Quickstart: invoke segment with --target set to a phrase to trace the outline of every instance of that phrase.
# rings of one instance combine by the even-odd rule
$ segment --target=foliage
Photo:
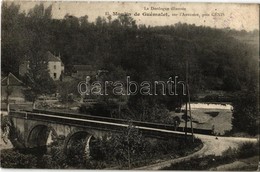
[[[4,18],[2,22],[5,35],[4,41],[2,49],[5,55],[3,57],[4,66],[8,64],[11,57],[12,60],[10,66],[15,67],[10,72],[18,73],[19,65],[22,61],[27,60],[29,61],[29,71],[27,75],[23,79],[28,88],[25,91],[25,97],[29,100],[34,102],[39,95],[44,94],[49,94],[54,92],[56,87],[49,75],[46,63],[45,54],[49,48],[49,44],[51,39],[49,34],[45,32],[47,25],[51,20],[51,6],[45,9],[44,4],[37,5],[32,9],[27,14],[19,12],[19,6],[13,3],[9,5],[5,2],[2,8],[4,12]],[[16,59],[12,59],[12,58],[16,57]]]
[[[49,147],[49,151],[44,155],[43,154],[42,161],[44,161],[39,164],[44,164],[44,167],[42,168],[52,168],[56,169],[67,168],[68,166],[66,160],[66,155],[64,153],[62,143],[63,145],[63,141],[62,139],[58,139],[52,143]]]
[[[41,95],[51,94],[55,93],[56,89],[56,86],[53,80],[50,78],[49,73],[44,71],[45,70],[40,71],[32,69],[30,69],[26,76],[23,79],[24,83],[26,84],[28,88],[26,89],[24,93],[27,99],[31,101],[35,102],[37,98]]]
[[[23,168],[19,162],[21,160],[15,158],[20,157],[21,157],[24,168],[37,168],[60,169],[68,168],[87,169],[101,169],[115,166],[121,169],[138,167],[150,164],[160,159],[169,158],[173,158],[186,155],[196,150],[200,149],[202,144],[200,140],[196,139],[194,143],[189,138],[187,142],[181,139],[157,140],[144,138],[139,130],[131,125],[119,134],[109,134],[101,138],[91,138],[90,143],[90,157],[87,159],[84,153],[86,143],[85,136],[87,135],[79,135],[73,139],[66,153],[64,151],[64,137],[57,137],[47,148],[39,148],[32,150],[24,150],[19,151],[13,150],[4,150],[0,160],[3,161],[6,168],[12,167]],[[25,160],[30,157],[32,160],[30,163]],[[10,158],[15,155],[14,159]],[[18,163],[16,165],[12,162]],[[10,151],[10,153],[6,153]]]
[[[23,79],[23,81],[26,85],[27,87],[24,91],[25,98],[28,100],[33,102],[33,108],[35,108],[35,103],[37,99],[40,95],[43,95],[52,94],[56,92],[56,85],[52,79],[47,71],[42,68],[42,70],[38,70],[41,69],[37,64],[37,66],[30,68],[28,73],[27,73]]]
[[[36,168],[37,162],[37,158],[35,156],[31,155],[27,155],[20,153],[16,150],[1,150],[1,167],[6,168]]]
[[[98,68],[104,68],[111,72],[116,71],[117,68],[121,68],[128,76],[130,73],[135,81],[166,79],[173,75],[178,75],[184,79],[185,73],[185,66],[186,56],[193,56],[190,59],[190,85],[192,89],[203,89],[213,87],[218,83],[208,84],[213,80],[221,80],[223,84],[218,85],[223,89],[233,91],[245,85],[246,81],[249,77],[251,72],[255,69],[255,47],[238,41],[234,37],[238,35],[256,36],[257,32],[233,31],[228,32],[224,30],[201,26],[178,23],[172,26],[160,26],[154,27],[138,26],[132,17],[125,15],[120,15],[117,19],[111,20],[111,18],[98,17],[94,23],[89,22],[87,15],[78,18],[72,15],[68,14],[61,20],[51,19],[51,6],[46,8],[43,4],[37,5],[27,13],[21,13],[19,5],[12,3],[4,3],[2,7],[3,15],[2,25],[3,27],[3,72],[13,71],[17,72],[18,66],[20,59],[26,54],[34,54],[32,51],[45,50],[49,50],[52,52],[60,52],[65,66],[73,64],[86,64],[97,65]],[[12,61],[12,66],[8,63]]]
[[[252,135],[256,135],[259,131],[259,124],[257,124],[257,121],[259,117],[258,104],[258,92],[253,90],[249,91],[246,91],[240,92],[236,94],[236,99],[235,97],[232,104],[233,106],[233,120],[232,118],[233,129],[235,132],[239,132],[243,131],[248,133]]]
[[[174,124],[174,122],[171,118],[169,111],[165,105],[159,101],[156,101],[156,96],[151,96],[147,97],[143,96],[144,97],[131,97],[130,100],[131,100],[128,105],[129,105],[129,109],[128,107],[129,113],[128,112],[125,116],[125,118],[128,118],[140,121],[152,122],[163,123]]]
[[[159,157],[164,159],[164,156],[168,156],[172,158],[186,155],[193,151],[200,148],[201,141],[196,138],[194,143],[190,139],[186,142],[182,139],[158,140],[154,141],[144,138],[140,132],[135,128],[131,126],[122,133],[118,135],[113,135],[104,137],[101,139],[96,139],[91,148],[91,153],[92,159],[104,162],[113,163],[122,166],[122,168],[131,166],[132,167],[136,167],[151,163],[151,161],[157,160]]]
[[[105,137],[96,140],[91,149],[91,155],[93,159],[98,160],[104,160],[112,162],[115,162],[119,164],[129,164],[126,166],[131,167],[131,165],[132,161],[136,161],[139,160],[142,155],[143,155],[147,145],[148,144],[139,131],[139,130],[130,124],[129,127],[120,134],[113,135]]]
[[[7,116],[3,116],[1,119],[1,130],[3,131],[6,126],[11,126],[11,122],[10,122],[8,117]]]
[[[17,148],[22,149],[25,147],[24,142],[24,138],[22,132],[14,126],[13,121],[10,116],[6,115],[8,116],[3,116],[3,118],[1,118],[1,128],[2,132],[8,132],[4,134],[7,134],[5,139],[6,139],[10,140],[13,146]]]
[[[238,153],[238,157],[241,158],[246,158],[254,156],[259,154],[259,142],[260,144],[259,140],[257,143],[247,142],[248,143],[243,143],[239,148]]]
[[[60,94],[60,101],[63,102],[67,102],[65,103],[72,102],[74,101],[74,95],[77,95],[78,93],[78,91],[76,85],[78,84],[78,80],[72,80],[74,81],[66,82],[65,81],[59,82],[57,84],[57,92],[61,93]]]
[[[179,127],[175,125],[177,124],[178,125],[180,121],[177,117],[172,117],[168,110],[163,104],[159,105],[155,102],[149,101],[146,99],[140,99],[142,100],[137,100],[137,102],[132,106],[130,105],[119,105],[114,101],[101,101],[92,105],[90,105],[82,104],[79,109],[79,112],[85,114],[91,114],[89,115],[108,117],[125,119],[126,120],[130,120],[141,121],[168,124],[172,125],[174,127]],[[120,115],[118,110],[119,106],[120,106]]]
[[[141,134],[138,129],[137,129],[133,126],[130,124],[128,128],[120,135],[116,135],[113,139],[113,141],[115,145],[115,152],[114,157],[117,157],[119,161],[120,159],[124,161],[124,160],[128,162],[128,166],[130,169],[131,165],[131,161],[142,155],[145,148],[145,143]]]
[[[194,151],[194,148],[199,149],[200,149],[202,144],[200,140],[195,138],[193,143],[193,141],[192,138],[187,138],[187,141],[186,141],[183,139],[176,139],[162,140],[158,141],[157,145],[153,148],[151,149],[155,152],[162,152],[163,154],[167,154],[171,153],[171,155],[176,157],[179,156],[183,156],[187,155],[191,152]]]
[[[113,110],[117,108],[117,106],[113,103],[103,102],[99,102],[97,103],[96,103],[92,105],[87,106],[83,104],[80,106],[79,111],[80,113],[89,114],[96,116],[111,117],[112,117]]]
[[[47,51],[60,52],[62,60],[66,67],[72,64],[94,65],[98,69],[106,69],[109,73],[105,79],[120,80],[126,76],[131,76],[131,79],[139,83],[143,81],[165,81],[172,76],[178,75],[180,80],[185,80],[185,63],[189,60],[189,85],[191,97],[196,97],[196,93],[208,90],[224,90],[235,95],[237,91],[243,90],[247,91],[252,90],[252,85],[258,84],[258,63],[257,44],[242,41],[237,37],[252,38],[259,36],[257,31],[250,32],[225,29],[219,29],[182,23],[177,23],[171,26],[163,26],[147,27],[143,25],[137,25],[135,20],[131,17],[126,15],[119,15],[118,18],[112,20],[111,16],[105,17],[99,16],[94,22],[90,22],[87,15],[80,17],[66,14],[63,19],[53,19],[51,15],[52,6],[46,7],[42,4],[37,5],[27,13],[21,12],[19,6],[5,1],[2,6],[2,72],[6,74],[10,72],[18,74],[19,65],[22,59],[26,55],[36,62],[41,61],[42,54]],[[179,108],[186,98],[181,96],[157,96],[145,98],[138,94],[122,101],[126,104],[127,113],[122,113],[121,101],[114,103],[118,106],[110,110],[116,118],[130,115],[130,119],[150,120],[154,119],[161,121],[155,116],[149,117],[150,114],[157,113],[165,114],[165,110],[171,111]],[[256,108],[247,106],[246,98],[238,98],[238,102],[234,102],[234,126],[237,130],[254,131],[255,126],[254,122],[255,118]],[[205,98],[211,101],[221,100],[214,96]],[[37,90],[31,95],[33,99],[42,91]],[[151,106],[155,106],[154,110],[147,111]],[[107,97],[105,101],[116,97]],[[30,88],[38,88],[37,84]],[[45,86],[44,82],[38,85]],[[38,82],[35,78],[31,77],[34,81]]]

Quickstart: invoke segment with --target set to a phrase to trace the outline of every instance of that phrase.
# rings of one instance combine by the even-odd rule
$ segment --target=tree
[[[223,80],[223,89],[227,91],[237,91],[241,89],[241,85],[238,79],[238,76],[234,75],[236,74],[231,74],[231,72],[229,72],[225,78]]]
[[[114,19],[110,16],[104,17],[100,15],[94,22],[90,23],[87,16],[77,17],[67,14],[63,19],[59,20],[51,18],[51,7],[44,8],[44,4],[40,4],[31,9],[28,14],[21,12],[19,5],[12,3],[3,3],[2,8],[2,72],[6,74],[10,72],[18,75],[19,63],[26,53],[30,57],[39,58],[45,51],[60,52],[62,55],[62,60],[66,67],[72,64],[80,64],[97,66],[97,69],[105,69],[116,74],[111,75],[112,81],[119,80],[123,78],[115,78],[119,75],[114,71],[124,71],[123,80],[127,76],[131,76],[135,81],[140,82],[147,80],[152,82],[156,80],[166,80],[171,76],[177,75],[183,79],[186,69],[182,67],[185,59],[184,55],[191,55],[190,62],[190,79],[191,97],[195,97],[197,92],[202,92],[206,90],[223,90],[229,93],[235,91],[244,89],[249,81],[258,77],[258,60],[259,56],[257,53],[258,44],[250,44],[242,39],[236,39],[236,37],[246,38],[251,37],[257,37],[257,31],[250,32],[240,31],[230,31],[202,26],[191,25],[184,23],[178,23],[172,26],[158,26],[154,27],[137,25],[133,18],[127,14],[120,15]],[[173,111],[180,103],[181,97],[171,96],[157,96],[152,98],[156,101],[149,107],[150,101],[142,98],[139,94],[130,98],[122,97],[118,97],[120,101],[114,102],[117,106],[111,110],[118,113],[117,117],[125,115],[122,112],[127,108],[134,111],[133,115],[140,115],[135,119],[142,119],[146,120],[146,114],[162,114],[168,110]],[[107,96],[107,100],[116,98]],[[158,118],[157,116],[149,119],[153,120]],[[126,102],[128,106],[121,106]],[[67,95],[65,90],[63,95]],[[149,112],[149,108],[154,110]],[[132,109],[136,107],[135,111]],[[254,71],[257,75],[253,74]]]
[[[123,27],[136,27],[136,24],[134,19],[128,15],[126,14],[122,14],[118,16],[119,21]]]
[[[86,15],[79,18],[80,25],[82,28],[86,28],[89,24],[88,20],[88,16]]]
[[[257,125],[257,120],[259,120],[258,97],[257,91],[253,91],[252,90],[248,91],[242,91],[236,94],[232,104],[233,106],[233,118],[232,122],[233,126],[233,131],[238,132],[246,132],[252,135],[259,133],[258,124]]]
[[[117,135],[113,138],[112,139],[113,144],[114,142],[115,148],[114,156],[121,157],[128,162],[128,167],[130,170],[132,161],[134,161],[134,158],[138,158],[142,154],[145,149],[145,142],[140,131],[136,128],[130,123],[128,127],[124,130],[122,134],[118,135]]]
[[[7,75],[10,71],[11,72],[17,76],[19,72],[18,73],[20,57],[27,51],[27,49],[26,45],[28,44],[27,37],[26,37],[28,32],[25,32],[24,21],[25,23],[25,15],[26,14],[18,12],[20,11],[20,6],[13,3],[3,2],[2,7],[2,22],[1,20],[2,28],[2,33],[1,38],[2,36],[1,53],[1,72]]]
[[[76,79],[75,80],[68,82],[64,81],[60,82],[58,82],[57,87],[57,89],[61,97],[60,98],[61,101],[67,104],[67,103],[75,101],[74,100],[74,95],[77,95],[78,94],[78,90],[76,86],[80,81]]]
[[[41,58],[37,57],[39,58],[31,58],[30,65],[29,64],[30,67],[28,71],[23,79],[25,84],[26,84],[27,88],[24,92],[26,99],[33,102],[33,109],[35,109],[35,105],[37,98],[41,95],[43,95],[52,94],[56,92],[56,85],[50,76],[47,68],[47,64],[46,60],[43,59],[45,58]]]
[[[107,81],[111,81],[116,82],[121,81],[120,84],[116,85],[117,86],[111,84],[106,87],[108,95],[101,95],[96,96],[99,103],[100,104],[93,105],[93,107],[91,110],[91,114],[96,114],[103,115],[101,114],[111,117],[118,118],[122,118],[122,108],[127,104],[129,96],[126,95],[126,85],[125,81],[126,75],[125,71],[120,67],[117,67],[113,65],[109,65],[108,68],[108,72],[96,79],[102,83],[104,83]],[[116,86],[119,88],[123,88],[121,89],[117,89],[117,91],[125,95],[116,95],[114,91],[115,91]]]
[[[29,69],[27,73],[23,79],[28,88],[24,92],[26,99],[33,102],[33,108],[35,108],[35,103],[37,99],[40,95],[43,95],[55,93],[56,89],[56,85],[49,75],[48,70],[47,63],[48,65],[48,60],[45,53],[49,50],[50,46],[51,35],[49,33],[49,29],[51,21],[52,13],[52,6],[45,8],[42,2],[41,4],[37,5],[29,11],[26,17],[25,27],[26,33],[30,33],[27,38],[28,41],[26,53],[22,55],[29,61]]]

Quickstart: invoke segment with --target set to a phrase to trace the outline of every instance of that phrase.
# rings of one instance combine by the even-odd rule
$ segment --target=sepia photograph
[[[118,170],[235,171],[256,171],[260,169],[259,152],[259,73],[260,69],[259,42],[259,4],[233,3],[150,2],[47,1],[22,0],[18,1],[4,0],[1,4],[1,118],[0,165],[1,169],[72,169],[99,170]]]

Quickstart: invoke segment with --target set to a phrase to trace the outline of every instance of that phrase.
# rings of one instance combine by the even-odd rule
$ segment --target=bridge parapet
[[[159,124],[134,121],[130,123],[126,120],[107,118],[78,114],[62,113],[47,113],[23,112],[11,111],[9,116],[12,121],[13,127],[18,134],[17,140],[21,146],[18,148],[32,148],[46,146],[50,140],[54,140],[57,138],[63,138],[64,144],[64,148],[65,152],[69,145],[74,143],[70,140],[77,139],[85,139],[86,143],[86,147],[85,151],[88,152],[90,140],[90,138],[101,138],[106,135],[113,133],[122,133],[130,124],[139,129],[143,136],[153,139],[185,138],[185,132],[175,131],[173,130],[174,126]],[[187,133],[187,137],[191,137],[191,133]],[[80,137],[76,136],[81,133]]]
[[[46,122],[52,124],[57,124],[85,128],[101,131],[114,132],[118,133],[123,131],[123,129],[129,127],[129,122],[125,120],[121,120],[108,118],[97,117],[86,115],[87,116],[76,114],[66,114],[66,113],[54,115],[55,114],[47,114],[27,112],[11,112],[10,116],[14,118],[19,118],[31,121],[37,121]],[[184,137],[184,132],[174,131],[174,127],[170,125],[157,124],[153,123],[148,123],[135,121],[131,121],[131,124],[137,128],[145,135],[149,137],[165,138],[176,137]],[[108,122],[104,120],[109,119]],[[188,137],[190,134],[188,132]]]

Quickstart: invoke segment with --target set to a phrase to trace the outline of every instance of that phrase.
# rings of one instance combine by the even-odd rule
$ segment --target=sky
[[[179,22],[198,25],[196,26],[207,26],[219,28],[224,28],[229,27],[233,29],[251,31],[255,29],[259,29],[259,9],[257,4],[234,4],[212,3],[168,3],[170,2],[163,3],[154,2],[150,3],[144,2],[145,3],[137,2],[96,2],[64,2],[59,1],[53,2],[43,2],[45,7],[52,5],[52,18],[62,19],[67,13],[78,17],[88,15],[90,22],[93,22],[98,16],[107,17],[106,12],[112,15],[112,19],[117,18],[117,14],[113,16],[114,12],[121,13],[131,13],[131,15],[137,22],[137,24],[143,24],[153,26],[173,25]],[[21,6],[21,10],[26,12],[40,2],[26,1],[15,2]],[[167,12],[169,16],[143,16],[152,13],[162,13]],[[139,16],[134,16],[135,13],[139,13]]]

